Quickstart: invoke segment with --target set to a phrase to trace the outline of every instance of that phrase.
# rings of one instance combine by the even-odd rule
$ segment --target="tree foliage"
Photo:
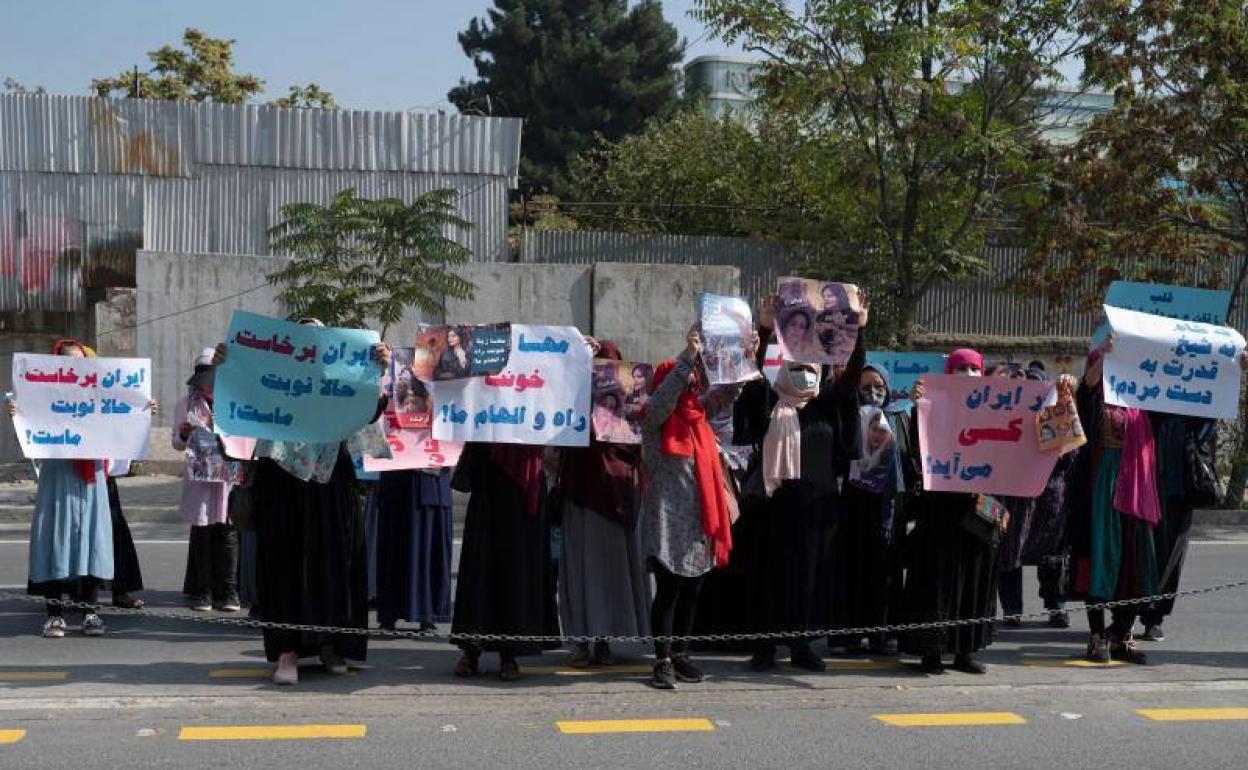
[[[46,90],[43,86],[37,85],[29,87],[11,76],[6,76],[3,82],[4,89],[6,93],[15,94],[45,94]]]
[[[188,27],[182,37],[183,48],[166,45],[147,54],[152,66],[146,71],[123,71],[115,77],[104,77],[91,80],[91,90],[98,96],[238,104],[246,102],[264,92],[264,81],[253,75],[234,71],[234,39],[210,37],[198,29]],[[270,102],[274,106],[337,108],[333,95],[315,83],[291,86],[287,95]]]
[[[296,85],[291,85],[286,96],[270,101],[269,104],[273,106],[292,108],[309,108],[336,109],[340,107],[331,93],[321,88],[315,82],[306,86]]]
[[[664,19],[659,1],[645,0],[629,8],[628,0],[496,0],[484,18],[474,18],[458,38],[462,49],[472,59],[478,79],[462,82],[447,95],[461,112],[522,117],[525,121],[520,173],[527,191],[563,193],[568,189],[567,171],[571,159],[591,146],[597,133],[612,141],[640,130],[650,118],[670,112],[676,100],[676,67],[683,53],[675,28]]]
[[[453,212],[458,193],[451,189],[434,190],[409,204],[394,198],[372,200],[359,197],[353,188],[338,192],[327,205],[299,203],[282,206],[283,220],[269,231],[271,248],[277,253],[291,255],[291,263],[268,276],[271,284],[283,286],[277,298],[296,317],[313,316],[331,325],[360,328],[376,323],[384,330],[398,322],[409,307],[432,313],[443,309],[443,297],[471,298],[474,286],[448,269],[469,261],[471,251],[445,235],[449,231],[467,231],[473,225]]]
[[[805,132],[836,147],[841,157],[834,182],[844,191],[845,219],[855,230],[850,240],[888,285],[898,325],[907,331],[918,303],[937,282],[962,279],[986,269],[981,253],[995,222],[1027,195],[1045,110],[1046,83],[1061,82],[1060,64],[1084,46],[1087,39],[1071,26],[1078,0],[923,0],[901,3],[870,0],[809,0],[803,4],[771,0],[699,0],[696,14],[730,43],[739,43],[763,56],[756,82],[765,110],[801,121]]]

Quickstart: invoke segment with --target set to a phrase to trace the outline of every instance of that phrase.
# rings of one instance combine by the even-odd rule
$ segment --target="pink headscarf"
[[[980,353],[968,348],[962,348],[952,352],[946,359],[944,373],[947,374],[954,374],[960,369],[971,364],[983,371],[984,358]]]

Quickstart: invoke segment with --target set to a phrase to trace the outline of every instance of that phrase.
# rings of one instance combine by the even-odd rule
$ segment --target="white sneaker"
[[[347,663],[338,654],[332,647],[327,646],[322,648],[320,656],[322,662],[327,672],[334,675],[346,675],[349,670]]]
[[[105,625],[99,615],[94,613],[89,613],[84,616],[82,628],[84,635],[94,637],[103,636],[105,632]]]
[[[278,685],[296,685],[298,682],[298,658],[297,653],[289,652],[281,654],[275,671],[272,678],[273,682]]]
[[[65,623],[62,617],[50,617],[45,621],[42,631],[42,637],[47,638],[63,638],[65,635]]]

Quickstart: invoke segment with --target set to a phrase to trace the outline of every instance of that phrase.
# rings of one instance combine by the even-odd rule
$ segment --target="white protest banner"
[[[511,324],[511,349],[507,367],[499,375],[428,383],[433,401],[433,438],[442,441],[472,441],[561,446],[588,446],[590,436],[592,369],[592,352],[576,327],[522,325]]]
[[[1245,339],[1235,329],[1190,321],[1181,321],[1105,305],[1104,312],[1115,339],[1114,347],[1104,361],[1103,376],[1104,399],[1107,404],[1182,415],[1233,420],[1238,412],[1241,371],[1239,356],[1245,346]]]
[[[148,406],[151,396],[151,367],[149,359],[123,358],[86,358],[18,353],[13,357],[13,392],[17,407],[14,423],[23,453],[29,459],[100,459],[119,458],[142,459],[147,458],[152,415]]]

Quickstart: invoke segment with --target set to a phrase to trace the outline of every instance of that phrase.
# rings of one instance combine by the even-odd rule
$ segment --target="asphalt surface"
[[[37,636],[43,615],[38,604],[0,598],[0,769],[87,763],[121,767],[210,767],[254,762],[270,767],[640,767],[934,767],[977,763],[984,767],[1243,768],[1248,762],[1248,588],[1181,599],[1164,643],[1147,643],[1152,665],[1091,668],[1069,665],[1083,649],[1087,625],[1079,614],[1068,632],[1037,625],[1002,632],[983,658],[992,668],[986,676],[920,674],[902,660],[830,657],[830,671],[817,675],[786,669],[763,675],[751,673],[740,656],[703,656],[708,681],[669,693],[650,690],[644,682],[649,663],[643,648],[620,648],[621,666],[582,674],[566,668],[566,651],[521,660],[527,676],[519,683],[503,684],[491,673],[464,682],[449,675],[458,653],[444,642],[374,641],[366,665],[345,677],[328,677],[314,661],[304,661],[299,687],[280,689],[268,682],[259,635],[251,630],[175,620],[110,616],[106,637],[44,640]],[[185,554],[184,527],[154,522],[133,524],[152,606],[177,608]],[[1183,588],[1208,586],[1248,578],[1248,530],[1202,530],[1190,557]],[[0,523],[0,585],[21,585],[25,576],[25,525]],[[1033,575],[1028,574],[1028,612],[1038,608]],[[127,506],[139,496],[127,487],[122,493]]]

